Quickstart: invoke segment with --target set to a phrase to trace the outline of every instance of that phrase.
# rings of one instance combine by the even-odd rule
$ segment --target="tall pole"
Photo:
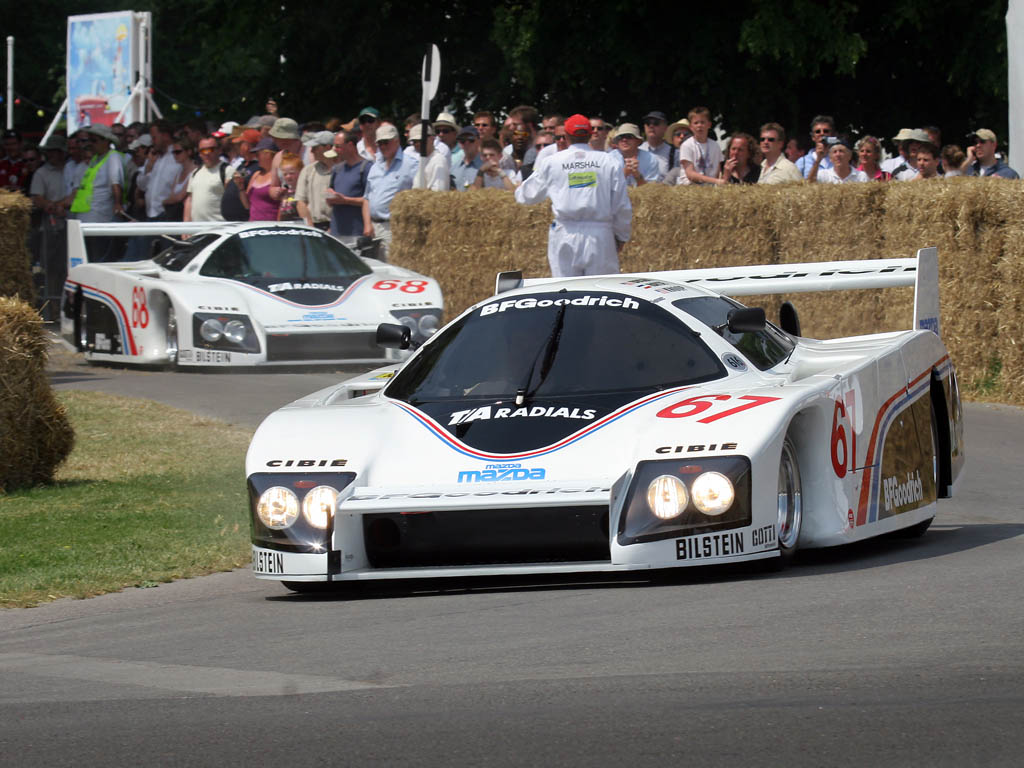
[[[7,104],[6,127],[9,130],[14,127],[13,120],[14,92],[13,77],[14,53],[14,44],[15,38],[12,36],[7,36]]]

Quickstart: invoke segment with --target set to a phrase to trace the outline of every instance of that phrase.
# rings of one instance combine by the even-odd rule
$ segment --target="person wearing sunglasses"
[[[488,139],[497,139],[497,125],[496,120],[492,112],[484,110],[476,112],[473,116],[472,126],[478,131],[480,141]]]
[[[82,129],[79,135],[85,134],[92,147],[92,156],[78,186],[73,195],[70,210],[72,217],[84,222],[103,223],[118,221],[122,210],[122,193],[124,183],[122,157],[110,146],[117,141],[109,127],[101,124],[93,124]],[[123,248],[123,242],[115,238],[99,237],[89,238],[86,244],[90,261],[115,261],[119,259]]]
[[[1019,178],[1018,173],[996,154],[998,146],[996,134],[989,129],[981,128],[969,135],[967,139],[967,158],[964,173],[969,176],[978,176],[987,177],[994,176],[1011,179]]]
[[[668,125],[667,116],[662,111],[652,111],[643,117],[643,128],[646,138],[640,146],[641,150],[651,153],[658,164],[660,179],[664,179],[671,167],[675,164],[677,152],[672,151],[676,148],[665,140]]]
[[[758,184],[776,184],[792,182],[803,182],[804,178],[794,163],[787,159],[783,152],[786,142],[786,136],[784,128],[777,122],[768,122],[761,126],[759,134],[759,148],[763,159],[761,163],[761,171]]]
[[[462,161],[462,151],[459,147],[457,140],[459,128],[453,115],[447,112],[440,112],[434,122],[433,128],[438,140],[437,144],[443,144],[447,148],[451,166],[453,167]]]
[[[452,177],[456,191],[465,191],[471,188],[483,161],[480,153],[481,149],[481,143],[478,129],[471,125],[462,128],[457,136],[457,140],[462,152],[462,160],[457,164],[452,162]]]
[[[809,152],[798,160],[796,164],[805,179],[809,177],[811,170],[816,164],[822,169],[829,170],[833,167],[829,155],[829,144],[826,139],[835,135],[835,121],[831,116],[823,115],[817,115],[811,122],[811,129],[810,136],[814,146],[814,152]]]
[[[423,142],[423,124],[412,126],[409,135],[411,146],[405,150],[406,156],[419,158],[412,189],[427,189],[433,191],[449,191],[451,170],[450,155],[446,144],[436,138],[432,129],[428,125],[427,140]],[[419,155],[418,151],[421,146],[425,149],[426,155]]]
[[[198,145],[198,152],[201,165],[191,174],[187,185],[184,203],[183,221],[224,221],[221,210],[221,205],[228,174],[228,165],[220,160],[218,139],[210,134],[201,138]]]
[[[588,143],[592,149],[599,151],[608,151],[608,137],[610,128],[601,117],[591,117],[590,122],[592,133]]]
[[[362,109],[358,116],[359,129],[362,133],[362,137],[357,145],[358,153],[370,162],[374,162],[377,150],[376,135],[378,129],[381,124],[380,113],[376,108],[368,106]]]

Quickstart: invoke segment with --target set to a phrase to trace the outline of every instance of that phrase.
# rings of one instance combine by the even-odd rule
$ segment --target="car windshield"
[[[181,241],[171,238],[169,246],[153,257],[153,261],[165,269],[173,271],[180,271],[204,248],[220,236],[216,234],[201,234],[193,236],[187,240]]]
[[[385,394],[413,404],[446,400],[524,396],[528,398],[578,397],[588,395],[641,393],[725,377],[725,368],[698,335],[677,318],[649,302],[603,291],[563,292],[497,299],[474,310],[436,338],[395,377]]]
[[[770,323],[761,331],[754,332],[734,333],[728,330],[728,315],[731,310],[744,307],[740,303],[724,297],[714,296],[703,296],[676,300],[673,305],[714,329],[760,370],[766,370],[785,360],[792,351],[795,345],[792,339],[782,331]]]
[[[245,230],[228,238],[216,248],[200,269],[200,275],[256,282],[267,279],[292,279],[355,278],[370,274],[372,270],[357,256],[334,238],[313,229],[266,228]]]

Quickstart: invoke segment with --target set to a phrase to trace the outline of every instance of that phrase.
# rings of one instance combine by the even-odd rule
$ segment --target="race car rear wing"
[[[88,259],[84,237],[126,237],[164,235],[197,234],[226,225],[224,221],[195,222],[91,223],[84,223],[70,218],[67,222],[67,246],[68,268],[87,263]]]
[[[697,285],[723,295],[736,296],[867,289],[906,286],[915,286],[914,315],[914,329],[931,330],[939,335],[939,280],[937,247],[920,248],[915,258],[842,261],[679,270],[616,275],[624,279],[642,278],[654,279],[681,284]],[[512,289],[542,284],[567,278],[538,278],[524,279],[518,272],[504,272],[497,275],[496,295]]]

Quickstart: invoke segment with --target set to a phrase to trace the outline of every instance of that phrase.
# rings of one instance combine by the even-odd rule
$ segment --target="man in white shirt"
[[[221,204],[226,180],[228,179],[227,164],[222,162],[218,155],[218,140],[210,135],[199,140],[198,152],[202,165],[192,173],[188,183],[184,205],[183,221],[222,221]]]
[[[150,125],[150,133],[153,143],[152,149],[144,167],[139,171],[137,185],[145,194],[147,218],[152,221],[160,221],[164,213],[163,201],[171,195],[181,167],[175,160],[173,153],[169,151],[174,139],[171,125],[164,120],[158,120]]]
[[[618,250],[630,239],[632,212],[625,179],[620,163],[608,153],[598,151],[588,146],[592,130],[589,120],[585,116],[577,114],[567,119],[564,124],[570,145],[541,164],[515,191],[516,201],[523,204],[536,204],[547,198],[551,199],[554,222],[549,231],[548,256],[553,276],[612,274],[619,271]]]
[[[785,129],[779,124],[772,121],[763,125],[760,129],[760,150],[764,158],[761,164],[761,173],[758,180],[758,184],[776,184],[792,182],[803,182],[804,178],[794,163],[790,162],[783,153],[786,140]]]
[[[417,151],[420,146],[425,146],[428,155],[426,159],[421,158],[414,179],[412,189],[428,189],[434,191],[450,191],[450,154],[443,143],[435,140],[432,128],[428,128],[427,142],[422,142],[422,123],[412,126],[409,137],[415,148],[407,150],[407,154],[411,156],[419,156]]]

